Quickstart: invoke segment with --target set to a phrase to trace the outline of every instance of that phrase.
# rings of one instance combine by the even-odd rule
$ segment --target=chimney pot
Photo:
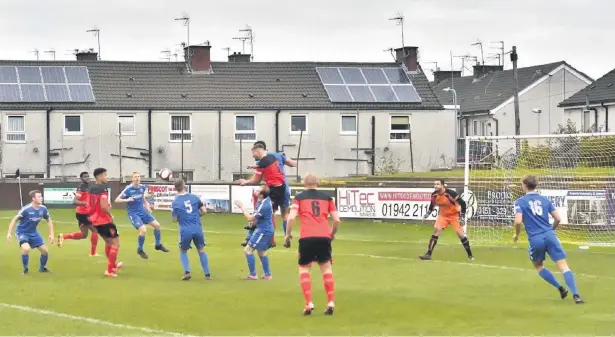
[[[211,57],[210,53],[211,47],[210,43],[208,41],[203,44],[197,45],[192,45],[184,48],[184,53],[185,61],[189,64],[190,68],[193,72],[211,72]]]
[[[473,66],[473,73],[474,79],[479,79],[492,72],[503,71],[503,66],[499,65],[482,65],[478,64]]]
[[[433,72],[434,78],[434,82],[436,85],[440,83],[445,80],[452,78],[457,78],[461,77],[461,71],[450,71],[438,70]]]
[[[416,72],[418,69],[418,47],[408,46],[403,47],[395,49],[396,55],[396,63],[403,63],[406,67],[409,72]]]

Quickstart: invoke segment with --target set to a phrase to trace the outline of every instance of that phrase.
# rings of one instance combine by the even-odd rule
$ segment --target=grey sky
[[[185,11],[191,15],[191,43],[211,41],[214,60],[222,61],[226,59],[225,47],[231,47],[233,51],[241,51],[241,42],[231,38],[242,35],[237,31],[249,23],[255,31],[255,61],[294,61],[311,60],[334,61],[390,61],[392,56],[382,50],[400,46],[400,28],[387,19],[402,11],[406,18],[405,44],[418,46],[424,68],[434,67],[424,62],[437,61],[441,69],[450,69],[449,51],[456,55],[471,53],[480,57],[479,48],[470,46],[478,38],[485,43],[485,55],[498,52],[487,45],[489,41],[504,40],[508,51],[513,44],[518,47],[520,67],[563,60],[594,78],[598,78],[615,67],[615,47],[607,40],[615,34],[615,23],[612,19],[615,11],[615,1],[605,0],[321,0],[302,1],[262,0],[199,1],[195,0],[32,0],[22,1],[0,0],[0,59],[34,59],[33,48],[39,48],[41,59],[51,59],[43,51],[54,47],[57,59],[73,59],[70,49],[96,47],[95,37],[84,31],[96,25],[101,29],[102,59],[107,60],[161,60],[161,49],[178,49],[185,36],[184,27],[173,19]],[[461,62],[455,59],[454,68],[460,68]],[[511,65],[506,56],[508,69]]]

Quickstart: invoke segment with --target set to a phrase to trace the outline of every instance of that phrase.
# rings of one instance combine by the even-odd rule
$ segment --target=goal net
[[[468,204],[466,219],[468,237],[474,242],[495,243],[504,243],[512,241],[515,200],[522,196],[521,180],[526,174],[538,177],[538,191],[553,202],[563,220],[557,230],[559,238],[564,242],[581,245],[615,246],[615,133],[590,134],[563,134],[532,136],[508,136],[466,137],[465,156],[464,199]]]

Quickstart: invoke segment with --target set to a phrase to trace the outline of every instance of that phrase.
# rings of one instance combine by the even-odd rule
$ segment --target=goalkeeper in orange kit
[[[435,181],[434,186],[434,192],[432,193],[430,206],[424,217],[426,219],[433,211],[436,205],[439,206],[439,212],[434,225],[434,231],[430,239],[426,254],[418,257],[422,260],[431,260],[432,254],[442,230],[452,225],[467,253],[469,259],[474,260],[469,242],[459,220],[465,218],[466,206],[465,201],[454,191],[445,187],[444,180],[440,179]]]

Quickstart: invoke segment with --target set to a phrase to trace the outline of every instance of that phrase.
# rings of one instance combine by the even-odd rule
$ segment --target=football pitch
[[[126,265],[115,279],[103,278],[106,262],[102,240],[98,246],[99,257],[88,257],[89,239],[78,241],[66,240],[63,248],[50,246],[49,274],[38,274],[38,250],[31,253],[29,275],[21,275],[20,251],[15,240],[0,245],[0,332],[4,335],[268,335],[615,335],[615,248],[592,248],[586,251],[567,245],[568,260],[577,278],[577,283],[586,305],[574,305],[571,296],[562,302],[557,291],[537,276],[528,260],[526,243],[473,247],[475,260],[470,263],[453,231],[446,230],[435,249],[433,261],[420,261],[416,257],[424,252],[431,232],[431,224],[397,224],[366,221],[343,221],[337,239],[333,242],[334,272],[336,283],[336,309],[334,317],[322,315],[326,300],[319,271],[315,267],[312,276],[315,313],[307,318],[302,315],[303,299],[298,280],[296,242],[290,250],[282,247],[282,231],[278,228],[277,239],[279,246],[270,251],[273,280],[246,281],[246,261],[240,244],[245,234],[243,217],[236,215],[207,214],[203,219],[213,280],[209,282],[202,277],[196,252],[189,251],[194,279],[187,282],[179,281],[182,275],[177,244],[177,225],[172,223],[169,212],[159,211],[154,214],[164,227],[163,242],[172,252],[165,253],[154,251],[152,230],[148,232],[146,247],[149,259],[144,261],[136,253],[136,232],[129,224],[123,210],[114,210],[121,237],[119,259]],[[77,228],[72,210],[50,209],[58,233],[74,232]],[[1,211],[0,215],[7,226],[15,211]],[[43,220],[38,227],[47,242],[47,227]],[[546,265],[554,272],[555,266],[549,261]]]

